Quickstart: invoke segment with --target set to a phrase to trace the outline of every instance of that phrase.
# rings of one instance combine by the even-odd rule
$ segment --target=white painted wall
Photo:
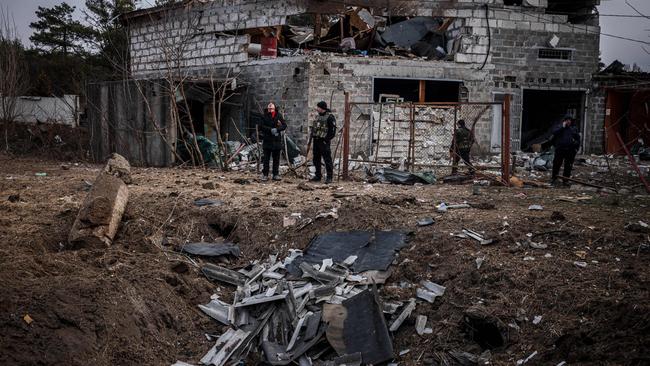
[[[42,97],[20,96],[16,102],[16,109],[14,114],[17,115],[14,122],[33,123],[41,123],[64,124],[76,128],[79,124],[79,116],[80,112],[79,103],[79,96],[75,95],[65,95],[62,97]],[[3,118],[1,110],[0,112],[0,119]]]

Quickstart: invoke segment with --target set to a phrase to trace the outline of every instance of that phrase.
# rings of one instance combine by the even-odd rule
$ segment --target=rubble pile
[[[283,261],[273,255],[263,261],[256,261],[237,271],[209,263],[202,267],[202,271],[209,279],[218,283],[236,286],[232,303],[224,302],[218,294],[213,295],[210,303],[198,306],[206,314],[227,327],[226,331],[217,338],[214,345],[200,360],[200,364],[217,366],[235,363],[246,358],[248,354],[260,354],[271,365],[301,364],[308,365],[375,364],[388,361],[394,357],[391,336],[416,309],[416,298],[411,298],[406,301],[382,301],[379,295],[378,285],[385,283],[391,273],[390,266],[395,260],[400,249],[407,245],[406,234],[396,231],[351,231],[347,232],[331,232],[315,237],[305,251],[290,250],[290,254]],[[417,297],[431,303],[444,293],[445,288],[429,281],[423,281],[422,288],[417,288]],[[427,325],[426,316],[417,316],[416,329],[417,334],[429,334],[433,331]],[[189,365],[180,361],[174,365]]]

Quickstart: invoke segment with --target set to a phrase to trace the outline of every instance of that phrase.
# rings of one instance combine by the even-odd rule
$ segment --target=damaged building
[[[582,136],[583,152],[603,152],[603,94],[592,95],[592,75],[598,70],[600,29],[595,7],[600,1],[527,0],[390,1],[364,1],[326,2],[314,0],[233,0],[201,1],[195,0],[138,10],[122,15],[130,37],[130,73],[135,81],[144,81],[160,89],[156,80],[177,80],[182,87],[171,88],[177,103],[182,100],[186,116],[195,131],[210,138],[240,139],[254,135],[255,119],[270,100],[276,102],[287,119],[289,135],[303,148],[308,141],[307,123],[314,117],[316,102],[326,100],[341,125],[344,118],[344,93],[355,103],[397,101],[426,103],[499,102],[510,96],[510,149],[527,151],[546,140],[553,125],[567,112],[576,117]],[[475,125],[476,142],[498,153],[502,142],[500,109]],[[132,99],[117,95],[110,85],[96,85],[94,92],[97,106],[108,106],[107,98]],[[171,124],[169,113],[157,114],[167,121],[164,139],[173,140],[180,134]],[[100,152],[117,145],[106,132],[97,132]],[[216,106],[215,83],[220,83],[218,94],[228,100]],[[174,157],[169,153],[165,159],[151,165],[166,165]],[[91,114],[97,119],[107,113],[101,109]],[[215,131],[215,116],[219,116],[221,131]],[[140,103],[137,116],[150,107]],[[350,129],[354,131],[356,121],[352,119]],[[171,105],[175,101],[167,100],[162,105]]]

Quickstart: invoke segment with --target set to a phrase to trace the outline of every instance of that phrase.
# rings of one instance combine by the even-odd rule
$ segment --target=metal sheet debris
[[[361,353],[363,364],[377,364],[389,360],[393,357],[393,347],[383,315],[376,292],[372,290],[367,290],[345,301],[341,305],[331,304],[325,304],[323,311],[323,318],[328,324],[326,335],[329,342],[340,356],[357,353]]]
[[[416,307],[416,302],[414,298],[411,298],[400,314],[390,325],[389,330],[392,332],[396,331],[399,328],[406,318],[408,318],[412,312]]]
[[[406,236],[403,232],[391,231],[352,231],[348,232],[331,232],[317,236],[311,242],[301,257],[297,257],[286,269],[293,274],[299,275],[301,271],[297,270],[303,262],[314,264],[321,263],[323,259],[331,258],[335,262],[340,263],[344,261],[350,256],[354,255],[358,257],[349,268],[355,273],[371,270],[387,270],[394,259],[398,250],[406,246]]]
[[[201,242],[197,243],[192,243],[186,244],[181,247],[181,251],[191,254],[202,256],[216,256],[231,255],[236,257],[240,257],[240,249],[238,245],[229,242],[223,243],[210,243]]]
[[[197,207],[210,206],[220,206],[224,204],[224,202],[220,200],[205,198],[201,198],[203,199],[198,199],[194,201],[194,205],[199,206]]]

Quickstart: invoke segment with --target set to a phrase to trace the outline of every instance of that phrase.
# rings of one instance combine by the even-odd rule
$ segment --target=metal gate
[[[449,175],[457,169],[464,169],[463,164],[458,162],[460,158],[452,147],[454,143],[454,133],[459,126],[459,121],[464,120],[467,127],[473,133],[480,132],[480,136],[488,136],[488,141],[477,139],[471,150],[488,159],[472,160],[472,167],[481,175],[486,171],[496,171],[501,174],[493,175],[506,185],[508,181],[510,156],[509,97],[503,102],[470,103],[365,103],[349,102],[346,94],[342,163],[343,179],[348,178],[350,170],[370,166],[390,166],[413,172],[424,170],[434,171],[437,176]],[[492,154],[493,149],[489,140],[492,129],[501,127],[500,154]]]

